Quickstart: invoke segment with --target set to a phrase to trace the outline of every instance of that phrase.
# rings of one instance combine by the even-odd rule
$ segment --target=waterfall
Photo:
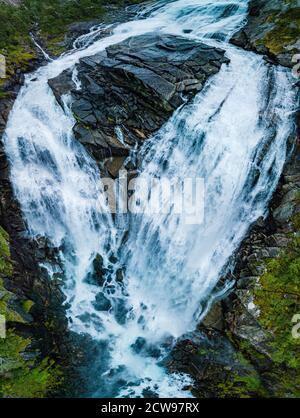
[[[286,143],[293,126],[294,99],[288,70],[267,65],[261,56],[232,47],[228,42],[233,33],[244,24],[247,14],[247,0],[181,0],[171,2],[160,2],[143,8],[136,20],[118,25],[110,36],[97,41],[97,27],[74,43],[75,49],[27,76],[11,113],[4,138],[6,151],[10,161],[12,183],[32,237],[45,236],[60,252],[66,279],[64,289],[69,306],[70,328],[79,333],[86,333],[103,345],[96,391],[88,396],[105,397],[144,396],[149,393],[162,397],[192,396],[185,388],[192,383],[187,375],[166,373],[161,363],[178,337],[195,329],[230,257],[241,241],[253,221],[266,214],[267,205],[278,182],[286,157]],[[73,78],[77,81],[75,65],[80,58],[92,55],[129,37],[154,31],[184,36],[224,48],[231,63],[209,80],[204,89],[188,104],[179,108],[161,130],[148,140],[139,152],[141,161],[140,174],[146,178],[203,178],[205,186],[204,222],[194,225],[187,224],[181,216],[172,211],[162,214],[132,215],[126,236],[119,231],[106,209],[98,167],[80,144],[75,141],[72,131],[75,122],[69,108],[69,97],[64,96],[64,110],[57,104],[47,81],[69,68],[74,70]],[[101,287],[88,280],[96,254],[101,255],[108,273]],[[100,312],[95,308],[95,300],[100,291],[111,306],[110,311]],[[124,276],[122,282],[116,278],[121,271]]]

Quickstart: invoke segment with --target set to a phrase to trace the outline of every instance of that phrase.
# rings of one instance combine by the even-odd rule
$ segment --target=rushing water
[[[75,49],[28,76],[11,113],[5,136],[5,146],[11,165],[11,175],[16,195],[20,202],[31,236],[46,236],[54,246],[60,247],[66,280],[64,289],[69,303],[70,328],[78,332],[88,333],[103,346],[95,392],[89,396],[143,396],[150,393],[160,396],[192,396],[183,388],[191,382],[189,376],[167,373],[160,364],[177,338],[196,327],[230,257],[254,220],[265,214],[267,204],[277,184],[286,156],[286,143],[293,126],[293,96],[288,72],[280,68],[271,68],[260,56],[240,50],[228,44],[230,37],[246,21],[247,1],[180,0],[172,2],[159,2],[142,10],[137,20],[116,26],[111,36],[97,41],[97,28],[74,43]],[[65,112],[56,102],[47,82],[67,68],[74,68],[74,80],[77,81],[75,65],[81,57],[89,56],[129,37],[151,31],[176,34],[218,45],[225,49],[231,63],[223,66],[191,103],[178,109],[165,126],[145,144],[140,153],[142,157],[141,172],[144,177],[203,177],[205,182],[205,218],[203,223],[188,225],[184,218],[173,212],[162,214],[132,215],[126,237],[115,227],[111,214],[100,212],[105,200],[101,191],[101,180],[96,164],[73,138],[72,129],[74,121],[68,107],[69,98],[65,96]],[[101,289],[88,279],[96,253],[102,255],[105,266],[111,268]],[[100,290],[110,300],[111,308],[108,312],[98,312],[94,302]],[[116,279],[121,268],[125,274],[122,283]],[[112,254],[118,258],[112,263]]]

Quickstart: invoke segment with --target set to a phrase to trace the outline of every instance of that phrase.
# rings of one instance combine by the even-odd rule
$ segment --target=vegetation
[[[266,273],[260,279],[261,286],[256,291],[256,297],[255,302],[260,310],[260,323],[272,336],[271,348],[272,358],[274,365],[274,373],[280,376],[279,382],[282,384],[278,387],[276,395],[281,396],[288,393],[290,396],[300,397],[300,338],[294,338],[292,331],[293,324],[292,320],[294,316],[300,313],[300,236],[298,233],[289,246],[278,259],[269,260]]]
[[[260,285],[255,288],[255,304],[260,312],[258,320],[262,327],[269,336],[269,358],[262,354],[257,352],[253,346],[245,340],[238,342],[238,346],[241,353],[254,364],[264,371],[263,383],[268,382],[268,392],[270,396],[285,397],[300,397],[300,338],[295,338],[292,332],[293,327],[299,322],[300,306],[300,212],[292,218],[295,231],[287,248],[276,258],[267,261],[265,273],[260,278]],[[296,207],[300,204],[300,193],[295,199]],[[300,332],[297,326],[296,332]],[[296,317],[296,322],[292,320]]]
[[[278,54],[284,51],[286,46],[296,43],[299,39],[300,27],[300,8],[298,8],[279,15],[270,15],[267,21],[271,23],[275,23],[276,25],[274,29],[267,33],[263,40],[263,44],[267,46],[270,51],[275,54]],[[295,52],[299,51],[296,47]]]
[[[238,373],[234,372],[230,376],[225,382],[220,383],[217,385],[218,397],[223,398],[250,398],[259,396],[263,396],[264,393],[260,379],[257,373],[252,373],[246,376],[242,376]]]
[[[9,330],[5,339],[0,340],[0,356],[1,360],[0,371],[0,397],[29,398],[41,398],[45,397],[60,384],[62,377],[59,368],[55,366],[53,361],[45,359],[39,364],[35,365],[35,360],[29,361],[24,359],[24,353],[30,344],[30,340],[17,335],[13,330]]]
[[[281,397],[300,397],[300,337],[296,338],[300,333],[300,236],[300,192],[293,201],[295,214],[290,220],[294,227],[294,232],[290,233],[291,242],[278,257],[266,261],[266,270],[259,280],[259,285],[254,288],[255,304],[260,311],[258,320],[268,339],[268,355],[258,352],[254,345],[246,339],[239,339],[227,330],[228,338],[236,347],[240,356],[240,363],[246,362],[250,366],[245,374],[231,372],[225,382],[218,385],[218,389],[222,391],[220,397],[251,397],[255,396],[264,397],[270,396]],[[294,326],[297,336],[291,332]],[[256,375],[255,370],[260,371]]]
[[[14,295],[5,289],[3,279],[8,279],[12,276],[13,270],[10,254],[8,239],[8,235],[0,226],[0,314],[7,320],[8,329],[5,338],[0,338],[0,397],[12,397],[35,398],[45,397],[49,392],[53,390],[60,384],[62,377],[60,370],[51,360],[45,359],[40,363],[38,359],[38,354],[30,349],[31,340],[18,335],[11,324],[26,324],[26,317],[33,305],[33,301],[25,300],[21,307],[16,304]]]
[[[273,12],[268,15],[266,19],[266,23],[273,25],[270,29],[263,38],[259,40],[259,43],[267,47],[271,53],[276,55],[284,52],[286,47],[295,44],[299,40],[300,26],[300,7],[296,7],[298,4],[297,0],[285,0],[285,4],[286,3],[294,7],[286,11],[282,11],[282,9]],[[299,51],[295,48],[295,53]]]

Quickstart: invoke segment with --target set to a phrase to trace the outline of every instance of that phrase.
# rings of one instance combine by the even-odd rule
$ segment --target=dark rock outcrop
[[[0,99],[0,226],[8,233],[10,248],[10,257],[13,268],[11,274],[0,275],[0,280],[4,287],[10,294],[17,309],[25,304],[30,307],[24,322],[7,322],[8,330],[12,329],[19,335],[31,341],[24,354],[24,359],[28,358],[29,364],[33,363],[31,358],[36,358],[36,364],[40,364],[46,357],[56,360],[61,360],[65,351],[64,345],[67,333],[67,321],[63,304],[65,298],[59,286],[55,281],[51,282],[48,276],[39,266],[41,250],[43,254],[42,259],[45,260],[45,254],[49,256],[51,251],[45,243],[34,241],[28,238],[26,225],[23,219],[19,204],[15,199],[9,176],[9,165],[4,151],[3,134],[10,111],[23,81],[22,73],[7,85],[7,94],[5,98]]]
[[[250,387],[249,382],[257,380],[257,373],[253,366],[237,352],[234,346],[225,335],[213,329],[208,329],[202,328],[202,329],[186,335],[181,338],[170,356],[165,360],[165,366],[172,372],[178,372],[190,374],[193,378],[194,382],[191,389],[195,396],[200,398],[223,397],[229,396],[236,397],[246,395],[255,394]]]
[[[292,0],[285,2],[278,0],[251,0],[249,3],[249,14],[247,24],[238,32],[233,37],[231,41],[232,43],[245,49],[254,51],[265,55],[270,58],[273,62],[278,63],[284,66],[291,67],[295,65],[292,61],[292,56],[300,52],[300,4],[298,0]]]
[[[259,219],[252,227],[234,256],[236,264],[231,276],[235,281],[234,287],[227,297],[212,308],[208,315],[199,326],[202,338],[182,339],[175,348],[169,363],[170,369],[188,372],[194,379],[194,390],[197,396],[222,397],[245,396],[282,397],[299,396],[299,369],[296,365],[295,351],[284,355],[282,350],[290,350],[288,341],[291,337],[292,323],[292,312],[299,312],[298,292],[291,296],[283,283],[280,287],[279,296],[274,298],[278,289],[266,287],[264,276],[271,260],[285,259],[291,250],[290,246],[299,235],[300,191],[300,120],[298,112],[298,132],[289,144],[290,153],[278,186],[269,205],[269,213],[266,219]],[[296,0],[287,2],[268,0],[250,0],[248,22],[230,41],[235,45],[265,55],[267,60],[288,67],[293,67],[292,57],[300,51],[299,35],[300,31],[300,3]],[[224,367],[225,358],[238,358],[240,362],[232,369]],[[288,326],[283,341],[278,338],[280,321]],[[264,302],[272,310],[277,318],[277,323],[264,312]],[[280,299],[284,300],[287,312],[283,314],[280,307],[271,306]],[[224,346],[231,347],[231,354],[220,346],[220,341],[224,341]],[[299,275],[295,269],[293,275],[294,281],[300,283]],[[203,370],[207,372],[205,378],[207,386],[203,385]],[[211,336],[209,345],[206,336]],[[208,346],[210,355],[206,356]]]
[[[130,38],[118,44],[108,47],[105,51],[90,57],[81,59],[78,69],[78,77],[81,83],[81,89],[77,91],[73,88],[72,93],[73,102],[72,109],[77,122],[74,130],[76,138],[87,148],[97,161],[110,157],[123,157],[128,155],[130,147],[142,142],[162,126],[167,120],[175,109],[202,89],[205,82],[212,75],[218,72],[222,64],[228,62],[222,50],[176,36],[151,34]],[[48,82],[58,100],[65,92],[65,86],[70,83],[71,76],[70,72],[66,72]]]

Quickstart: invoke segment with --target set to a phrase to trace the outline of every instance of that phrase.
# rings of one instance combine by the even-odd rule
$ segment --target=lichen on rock
[[[298,0],[251,0],[249,4],[249,15],[247,24],[238,32],[233,37],[231,41],[235,45],[267,55],[274,61],[284,66],[293,67],[292,59],[293,55],[300,52],[300,5]]]

